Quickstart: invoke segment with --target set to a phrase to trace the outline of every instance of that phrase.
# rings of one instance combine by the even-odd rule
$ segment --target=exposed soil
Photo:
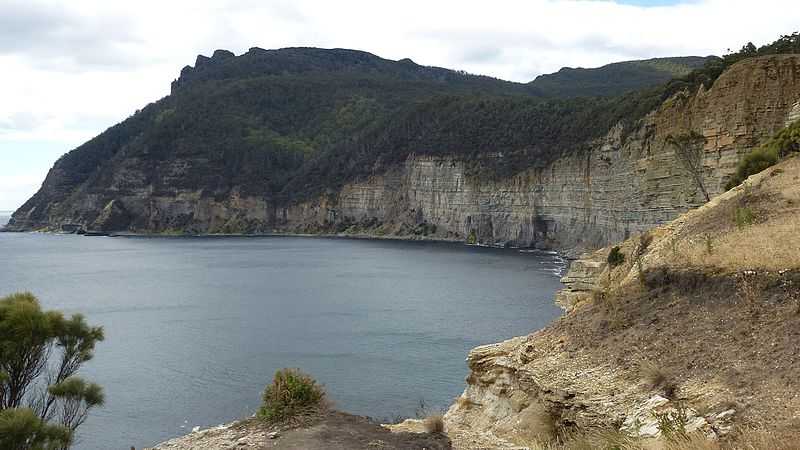
[[[630,286],[627,290],[585,305],[547,329],[544,333],[562,337],[567,352],[590,348],[592,357],[599,364],[612,361],[633,384],[641,383],[643,389],[659,389],[666,396],[682,400],[699,409],[726,409],[729,405],[737,410],[740,423],[751,425],[769,424],[770,429],[800,430],[800,297],[800,271],[789,271],[782,274],[746,272],[734,275],[721,275],[660,270],[646,272],[644,286]]]

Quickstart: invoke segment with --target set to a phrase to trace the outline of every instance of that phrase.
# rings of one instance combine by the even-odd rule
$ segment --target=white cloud
[[[0,176],[8,176],[14,142],[21,140],[63,141],[64,150],[118,122],[146,104],[168,94],[170,82],[199,53],[208,54],[221,47],[239,54],[254,46],[265,48],[304,46],[358,48],[392,59],[409,57],[421,64],[441,66],[518,81],[529,81],[539,74],[556,71],[563,66],[597,66],[614,61],[660,56],[720,54],[749,40],[761,45],[798,28],[800,11],[793,0],[766,0],[758,3],[742,0],[699,0],[666,7],[641,8],[606,1],[536,0],[458,0],[386,2],[302,0],[193,0],[118,2],[99,0],[3,0],[0,4],[0,142]]]
[[[0,175],[0,211],[13,210],[13,208],[22,205],[38,188],[42,180],[42,174],[37,172],[24,174],[14,175]]]

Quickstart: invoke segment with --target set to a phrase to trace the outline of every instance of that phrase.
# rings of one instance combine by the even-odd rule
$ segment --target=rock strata
[[[636,124],[620,124],[585,148],[548,149],[547,154],[559,156],[509,178],[495,179],[470,172],[470,161],[449,155],[413,154],[402,162],[307,201],[287,204],[237,187],[218,189],[218,175],[209,171],[209,158],[180,149],[172,149],[170,158],[152,160],[128,155],[122,148],[104,165],[109,169],[93,176],[70,172],[56,164],[38,194],[13,215],[8,230],[57,229],[63,224],[78,224],[89,230],[96,223],[111,231],[209,233],[262,233],[276,231],[308,233],[346,233],[455,239],[490,245],[571,249],[574,253],[618,241],[668,221],[723,191],[740,158],[797,116],[800,93],[800,56],[785,55],[756,58],[738,63],[723,73],[711,88],[691,94],[681,91]],[[201,68],[231,57],[217,52],[209,61],[199,63]],[[499,148],[487,153],[501,160],[506,149]],[[73,191],[68,191],[79,175],[87,178]],[[187,174],[195,174],[199,185],[186,184]],[[114,206],[114,221],[108,217],[108,205]]]
[[[667,430],[701,434],[715,440],[737,428],[759,429],[796,443],[796,411],[800,410],[797,382],[800,368],[794,336],[800,320],[797,313],[800,296],[800,275],[796,253],[782,248],[797,248],[800,158],[793,157],[751,177],[737,187],[661,226],[617,244],[627,260],[612,268],[606,263],[609,247],[580,257],[563,279],[567,287],[557,298],[567,312],[547,327],[532,334],[474,348],[466,359],[470,372],[464,392],[450,408],[445,417],[447,430],[520,444],[549,439],[556,428],[577,431],[609,429],[642,438],[657,438]],[[738,225],[733,214],[744,206],[759,215],[759,224]]]
[[[795,103],[800,97],[800,56],[775,56],[751,60],[735,65],[720,77],[710,90],[701,90],[694,95],[678,93],[631,130],[619,125],[584,152],[566,152],[552,163],[504,180],[484,180],[469,176],[465,162],[446,157],[417,156],[385,174],[347,185],[335,194],[278,210],[278,227],[301,231],[321,230],[340,223],[374,227],[380,223],[380,231],[410,229],[421,223],[436,225],[437,232],[492,245],[545,246],[564,248],[593,248],[621,240],[668,221],[722,192],[741,157],[784,126],[795,113]],[[672,145],[676,139],[684,144]]]

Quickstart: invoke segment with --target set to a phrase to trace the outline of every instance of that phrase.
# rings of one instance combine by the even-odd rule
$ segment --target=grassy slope
[[[635,237],[619,245],[627,262],[613,269],[606,268],[599,277],[598,292],[579,303],[573,311],[544,331],[537,341],[556,339],[566,342],[564,352],[588,352],[597,365],[612,363],[629,383],[683,402],[700,411],[718,411],[732,407],[737,410],[736,422],[743,427],[764,427],[783,438],[779,442],[797,442],[800,381],[800,348],[796,345],[800,332],[800,215],[800,158],[791,158],[749,179],[742,185],[648,234],[652,240]],[[610,249],[602,249],[593,254],[590,259],[603,262]],[[732,440],[752,439],[752,433],[741,433]],[[775,442],[747,448],[777,448]],[[742,220],[744,210],[748,220]]]

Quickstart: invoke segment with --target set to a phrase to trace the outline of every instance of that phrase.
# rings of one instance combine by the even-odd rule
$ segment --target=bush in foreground
[[[758,173],[778,163],[785,157],[793,153],[800,152],[800,121],[797,121],[780,131],[767,142],[742,158],[738,164],[736,172],[727,184],[726,189],[731,189],[740,184],[751,175]]]
[[[277,422],[284,421],[312,413],[321,406],[325,395],[323,388],[310,376],[297,369],[282,369],[277,371],[271,384],[267,386],[263,394],[263,402],[258,412],[258,417],[271,422]]]
[[[27,292],[0,298],[0,449],[29,450],[64,450],[71,445],[75,430],[85,421],[90,410],[104,403],[101,386],[86,382],[75,375],[81,366],[92,358],[95,344],[103,340],[102,328],[89,326],[80,314],[67,318],[57,311],[43,311],[35,297]]]

